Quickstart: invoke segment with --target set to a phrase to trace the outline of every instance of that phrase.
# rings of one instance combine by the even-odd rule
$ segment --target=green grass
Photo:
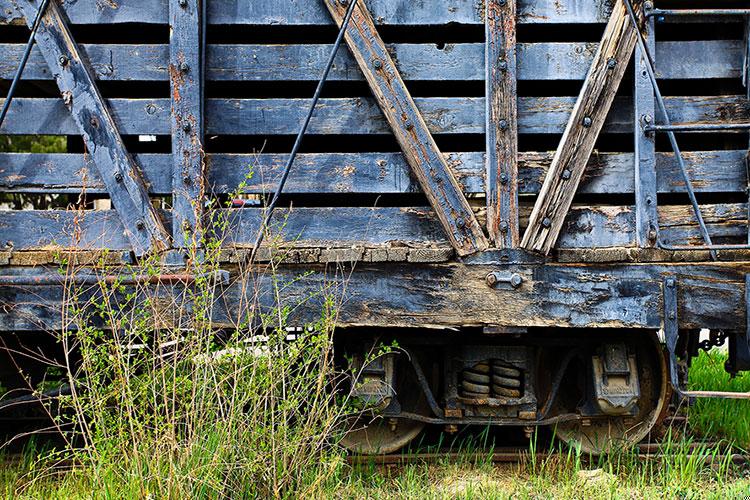
[[[750,449],[750,401],[737,400],[699,399],[689,408],[688,412],[691,429],[700,435],[713,438],[720,437],[728,440],[746,449]],[[711,354],[703,353],[695,359],[690,370],[690,388],[694,390],[712,390],[742,392],[750,392],[750,375],[742,374],[732,379],[724,370],[726,355],[714,350]]]

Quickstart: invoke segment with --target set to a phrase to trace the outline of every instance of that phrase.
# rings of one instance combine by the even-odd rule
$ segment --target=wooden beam
[[[645,133],[644,127],[653,123],[656,117],[655,110],[655,92],[652,86],[647,70],[646,56],[637,46],[635,56],[634,117],[635,151],[635,182],[634,186],[636,199],[636,233],[638,247],[655,247],[659,223],[657,211],[657,175],[656,142],[655,134],[649,134]],[[655,54],[655,43],[654,20],[652,16],[648,21],[647,46],[651,54]],[[681,186],[681,191],[685,190],[684,181]]]
[[[519,241],[518,196],[518,133],[517,110],[516,7],[516,0],[486,0],[486,87],[487,103],[486,148],[487,152],[486,169],[487,225],[490,237],[498,248],[515,248]]]
[[[96,85],[93,73],[83,58],[73,38],[66,20],[56,0],[52,0],[49,4],[36,38],[36,42],[57,82],[65,104],[73,117],[110,196],[134,252],[139,255],[152,251],[162,251],[169,247],[169,235],[149,197],[139,169],[128,153],[115,123]],[[24,16],[28,25],[32,25],[39,1],[13,0],[14,5]],[[25,115],[24,120],[38,120],[39,116]]]
[[[358,2],[346,32],[346,43],[362,71],[406,158],[443,227],[453,247],[459,255],[468,255],[485,249],[489,246],[481,227],[432,136],[425,121],[408,91],[386,47],[378,33],[373,20],[363,2]],[[347,6],[336,0],[325,0],[325,4],[337,25],[341,25]]]
[[[597,139],[606,119],[637,42],[637,33],[630,20],[623,0],[618,0],[616,4],[588,76],[584,84],[536,203],[521,245],[525,249],[548,254],[555,244]],[[642,2],[636,1],[636,8],[640,11]]]
[[[169,0],[170,20],[170,58],[168,67],[171,89],[172,154],[173,162],[172,174],[173,216],[173,241],[176,248],[201,247],[202,203],[205,193],[203,146],[202,84],[201,23],[202,11],[201,0]]]

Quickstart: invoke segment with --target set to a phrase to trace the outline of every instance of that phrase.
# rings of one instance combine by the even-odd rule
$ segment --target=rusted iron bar
[[[74,275],[70,276],[55,274],[29,275],[8,275],[0,276],[0,286],[54,286],[77,285],[95,285],[99,284],[110,285],[120,284],[125,285],[152,285],[161,284],[168,285],[183,284],[188,285],[196,283],[199,279],[203,280],[208,279],[220,283],[228,283],[230,274],[226,271],[219,271],[208,276],[199,274],[183,273],[151,275]]]
[[[651,9],[646,11],[646,15],[650,17],[656,17],[660,16],[669,17],[692,16],[735,16],[739,17],[746,16],[750,16],[750,9]]]
[[[452,246],[459,255],[465,256],[487,249],[489,244],[475,215],[464,195],[458,182],[446,162],[402,78],[391,55],[385,45],[366,6],[361,1],[356,7],[345,37],[348,46],[363,73],[378,104],[398,142],[405,157],[445,231]],[[344,5],[349,1],[323,0],[337,25],[341,27],[344,17]]]

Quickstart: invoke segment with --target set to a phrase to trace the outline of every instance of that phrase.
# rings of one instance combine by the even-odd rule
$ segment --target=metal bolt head
[[[507,222],[503,221],[499,223],[499,231],[502,233],[507,233],[509,228],[509,224]]]
[[[179,67],[180,71],[184,73],[187,73],[190,69],[190,67],[188,63],[184,62],[182,62]]]
[[[593,123],[593,122],[592,118],[587,116],[583,120],[583,126],[587,128],[591,127]]]
[[[520,274],[514,273],[511,277],[510,283],[513,288],[515,289],[519,288],[522,284],[523,282],[523,278]]]
[[[570,170],[568,169],[564,169],[561,175],[562,179],[567,180],[568,180],[571,178],[572,174]]]
[[[508,129],[509,125],[508,121],[504,119],[503,119],[499,121],[499,126],[500,130],[505,131]]]
[[[411,130],[414,128],[414,124],[410,120],[406,120],[404,123],[404,125],[407,130]]]
[[[545,217],[542,221],[542,226],[545,228],[550,228],[551,226],[551,220],[547,217]]]
[[[191,131],[191,125],[189,122],[185,121],[182,125],[182,130],[187,133]]]
[[[136,222],[136,228],[140,231],[144,230],[145,228],[145,224],[142,219]]]
[[[654,8],[654,6],[653,2],[649,0],[649,1],[644,2],[644,10],[653,10]]]
[[[489,273],[486,277],[486,281],[488,285],[488,286],[492,287],[497,284],[498,280],[497,275],[494,273]]]
[[[668,314],[668,318],[671,320],[675,320],[676,318],[676,316],[674,312],[669,312]]]
[[[652,122],[652,118],[650,114],[647,114],[643,115],[642,119],[644,123],[649,124]]]
[[[187,0],[178,0],[178,2],[179,6],[184,8],[187,7]]]
[[[617,64],[617,60],[613,58],[610,58],[607,63],[607,65],[608,69],[612,70],[616,68]]]
[[[505,172],[504,172],[500,174],[499,180],[502,185],[506,185],[509,181],[509,175]]]
[[[382,69],[383,65],[383,62],[379,59],[373,59],[372,64],[372,65],[374,68],[374,69],[378,70]]]
[[[123,181],[123,174],[119,171],[115,173],[114,177],[116,181],[117,182],[119,183]]]
[[[347,6],[349,4],[349,0],[339,0],[339,3],[344,6]]]
[[[674,288],[676,285],[676,280],[673,278],[668,278],[666,281],[666,286],[669,288]]]
[[[507,71],[508,67],[508,65],[507,61],[503,60],[501,60],[498,65],[499,69],[502,71]]]
[[[190,185],[192,182],[192,180],[190,176],[188,175],[184,175],[183,178],[183,183],[187,185]]]
[[[58,63],[59,61],[60,65],[65,66],[68,64],[69,60],[69,58],[68,57],[64,55],[60,55],[58,59]]]
[[[647,205],[651,205],[653,202],[653,198],[649,196],[646,199],[646,201]]]

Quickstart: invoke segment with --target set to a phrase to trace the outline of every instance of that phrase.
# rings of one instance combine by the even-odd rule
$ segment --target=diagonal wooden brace
[[[56,0],[51,0],[36,36],[36,42],[57,82],[65,104],[69,109],[80,130],[89,153],[93,159],[122,223],[135,255],[142,255],[150,251],[159,252],[170,247],[169,235],[149,197],[147,189],[137,166],[127,151],[114,121],[95,83],[94,74],[81,54],[73,38],[65,17]],[[26,19],[27,24],[31,25],[40,0],[12,0],[15,7]]]
[[[623,0],[617,0],[602,40],[553,160],[533,210],[521,244],[522,248],[547,254],[551,251],[558,237],[597,139],[606,119],[637,42],[637,33],[631,23]],[[637,11],[641,12],[642,1],[634,1]]]
[[[457,181],[439,150],[422,116],[417,108],[379,34],[368,10],[363,1],[358,1],[346,33],[346,42],[363,73],[402,150],[405,157],[439,219],[457,253],[462,256],[485,250],[489,245],[477,220]],[[323,0],[336,23],[340,28],[348,3],[338,0]]]

